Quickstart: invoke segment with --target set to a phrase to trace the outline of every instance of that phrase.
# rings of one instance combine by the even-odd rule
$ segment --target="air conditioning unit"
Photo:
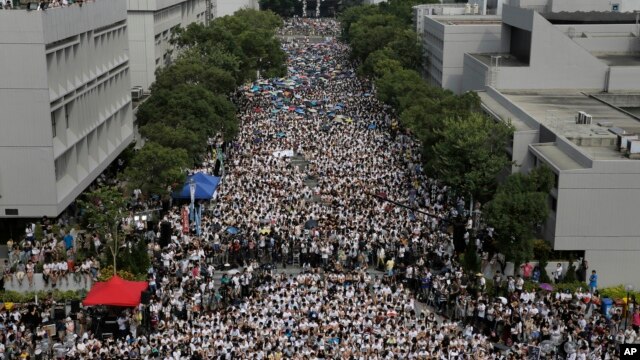
[[[630,140],[638,140],[638,135],[632,134],[622,134],[617,136],[618,141],[617,142],[617,147],[619,151],[624,152],[628,150],[628,144]]]
[[[630,158],[635,159],[639,159],[640,157],[640,140],[628,140],[628,153]]]
[[[131,94],[132,100],[139,100],[141,99],[143,95],[143,91],[142,87],[136,86],[131,89]]]
[[[591,115],[586,113],[583,111],[579,111],[578,114],[575,119],[576,124],[590,125],[592,122],[592,117]]]

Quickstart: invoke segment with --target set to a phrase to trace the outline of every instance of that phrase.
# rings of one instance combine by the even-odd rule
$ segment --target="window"
[[[71,108],[69,105],[70,104],[65,104],[65,121],[66,129],[69,129],[69,115]]]
[[[612,4],[612,12],[619,12],[619,4]]]
[[[55,113],[51,113],[51,118],[52,132],[52,136],[55,138],[57,134],[56,133],[56,120]]]

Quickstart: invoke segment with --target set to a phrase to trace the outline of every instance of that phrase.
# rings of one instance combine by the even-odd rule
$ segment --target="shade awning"
[[[196,185],[194,199],[205,200],[211,199],[217,188],[221,178],[201,173],[196,173],[188,177],[182,189],[172,194],[174,199],[191,199],[190,190],[190,185],[192,179]]]
[[[147,281],[132,281],[124,280],[115,274],[111,279],[105,282],[95,282],[83,302],[83,306],[92,306],[99,305],[114,306],[131,307],[139,305],[141,301],[141,293],[149,287]]]

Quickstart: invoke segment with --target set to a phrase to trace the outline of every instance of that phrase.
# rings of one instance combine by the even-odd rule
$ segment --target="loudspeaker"
[[[171,239],[171,224],[168,222],[164,221],[161,223],[160,236],[160,245],[162,248],[167,247]]]
[[[147,289],[141,293],[141,303],[147,305],[149,304],[151,299],[151,294],[152,296],[150,289]]]
[[[214,176],[219,177],[221,176],[220,169],[221,171],[221,163],[219,159],[217,159],[214,166],[214,170],[213,172]]]
[[[80,301],[78,300],[71,300],[70,302],[71,312],[72,314],[76,314],[79,312],[80,308]]]
[[[54,308],[54,319],[57,320],[64,320],[66,316],[65,306],[58,306]]]
[[[455,222],[453,225],[453,240],[456,253],[461,253],[465,251],[466,246],[464,238],[464,235],[466,231],[464,222]],[[471,239],[468,241],[476,241]]]

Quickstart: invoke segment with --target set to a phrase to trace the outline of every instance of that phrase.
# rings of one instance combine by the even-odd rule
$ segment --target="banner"
[[[186,206],[182,208],[182,221],[183,233],[186,234],[189,232],[189,212]]]

